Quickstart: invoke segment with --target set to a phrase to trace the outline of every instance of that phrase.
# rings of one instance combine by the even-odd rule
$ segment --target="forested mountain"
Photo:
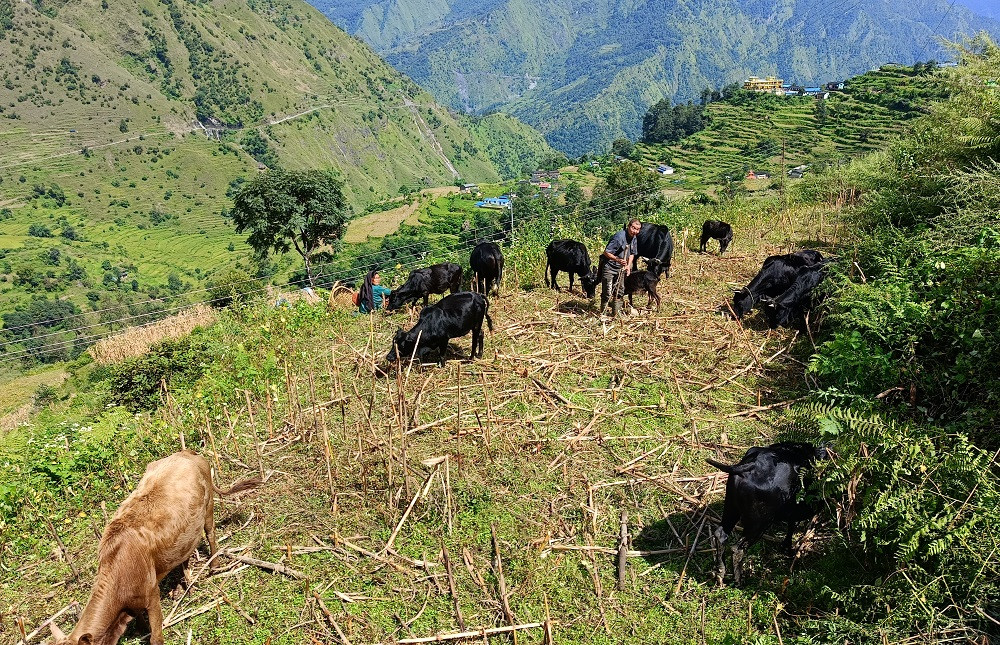
[[[696,99],[704,87],[718,88],[753,75],[773,74],[802,85],[841,79],[887,63],[952,58],[938,41],[983,29],[1000,34],[1000,25],[948,0],[879,0],[844,4],[828,0],[642,0],[628,3],[570,0],[471,0],[311,0],[332,19],[376,48],[388,61],[451,107],[471,112],[505,110],[541,130],[552,145],[570,154],[606,149],[616,136],[637,138],[645,109],[663,98],[678,100]]]
[[[958,0],[958,4],[967,8],[980,15],[1000,20],[1000,4],[994,0]]]
[[[551,152],[539,134],[505,116],[474,120],[454,115],[364,44],[337,28],[312,7],[298,0],[33,0],[0,0],[0,293],[0,304],[18,303],[39,292],[99,306],[109,292],[127,286],[131,299],[179,292],[246,257],[247,247],[220,213],[231,205],[227,193],[261,167],[332,168],[340,173],[348,200],[358,209],[422,186],[494,180],[521,170],[508,167],[512,157],[527,165]]]

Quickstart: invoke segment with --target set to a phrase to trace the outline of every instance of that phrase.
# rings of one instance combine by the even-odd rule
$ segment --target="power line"
[[[0,348],[93,328],[192,308],[202,304],[213,304],[227,299],[229,296],[195,302],[168,309],[155,310],[109,321],[102,321],[81,327],[20,339],[12,340],[0,343]],[[30,355],[53,353],[88,340],[104,337],[122,331],[112,329],[100,333],[87,335],[78,335],[71,339],[37,348],[27,348],[5,354],[9,358],[19,358]],[[603,196],[598,206],[605,205],[609,202],[620,200],[611,208],[620,212],[659,191],[627,189]],[[506,228],[506,221],[496,225],[491,233],[479,234],[477,229],[472,230],[477,234],[467,242],[460,242],[452,246],[437,249],[439,255],[453,254],[487,239],[499,235],[501,240]],[[320,286],[331,285],[352,274],[357,279],[357,269],[346,269],[339,272],[324,276]],[[564,205],[555,207],[551,215],[558,216],[560,211],[569,212],[576,209],[576,205]],[[426,241],[386,250],[396,252],[421,246],[426,246]],[[47,322],[54,323],[96,313],[92,311],[66,317],[62,319],[53,319]],[[33,323],[4,330],[9,331],[45,324],[46,323]],[[286,286],[302,285],[309,280],[304,278],[299,280],[289,282]],[[149,326],[157,321],[151,321],[138,325],[131,325],[131,328]],[[264,288],[248,291],[247,294],[262,293],[268,289]],[[338,262],[334,261],[313,266],[320,268]],[[110,311],[121,307],[111,307],[99,311]],[[252,279],[233,284],[256,281]],[[194,293],[209,289],[185,292]]]

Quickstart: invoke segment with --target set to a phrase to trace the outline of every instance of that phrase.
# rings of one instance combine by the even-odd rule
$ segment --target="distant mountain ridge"
[[[983,29],[1000,35],[1000,24],[947,0],[874,0],[854,3],[790,0],[641,0],[631,3],[570,0],[465,0],[311,0],[327,16],[374,47],[391,63],[452,108],[472,112],[506,111],[541,130],[551,145],[570,154],[606,149],[611,140],[621,135],[637,138],[645,109],[660,99],[694,100],[705,86],[717,88],[753,75],[773,74],[804,85],[852,76],[885,63],[951,58],[936,37],[954,38]]]

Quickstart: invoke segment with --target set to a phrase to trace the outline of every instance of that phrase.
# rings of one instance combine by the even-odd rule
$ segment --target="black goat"
[[[716,575],[720,585],[725,574],[724,545],[738,522],[743,526],[743,536],[732,545],[734,582],[740,586],[742,579],[742,563],[746,551],[756,543],[774,521],[788,521],[785,543],[786,550],[791,552],[792,534],[797,523],[812,516],[815,512],[814,506],[797,498],[803,487],[806,472],[815,460],[829,457],[829,449],[825,444],[819,447],[809,443],[795,442],[782,442],[766,447],[754,447],[749,449],[737,465],[727,465],[707,458],[708,463],[729,474],[722,520],[712,537],[716,560]]]

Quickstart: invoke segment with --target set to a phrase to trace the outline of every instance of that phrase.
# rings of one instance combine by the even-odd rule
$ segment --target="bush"
[[[28,229],[28,235],[33,237],[46,238],[54,237],[52,231],[45,225],[35,223],[37,224],[31,224]]]
[[[995,629],[979,610],[995,611],[1000,601],[1000,584],[996,575],[996,537],[1000,532],[1000,490],[995,455],[975,446],[964,436],[928,426],[888,422],[877,416],[865,416],[837,407],[817,405],[809,407],[810,417],[825,437],[836,441],[838,457],[827,463],[821,477],[824,495],[832,500],[843,529],[843,546],[854,553],[857,571],[845,574],[845,578],[874,580],[870,586],[854,584],[848,591],[827,591],[828,595],[854,620],[889,623],[904,633],[916,625],[923,630],[940,629],[950,624],[985,630]]]
[[[202,374],[210,359],[210,348],[207,341],[193,336],[188,336],[176,341],[167,341],[155,347],[145,356],[127,360],[107,368],[111,399],[115,404],[123,406],[132,412],[151,411],[160,406],[163,383],[170,385],[193,382]]]
[[[213,307],[222,308],[234,306],[242,306],[262,296],[262,286],[260,281],[251,277],[246,271],[236,269],[230,271],[212,282],[209,287],[210,302]]]

